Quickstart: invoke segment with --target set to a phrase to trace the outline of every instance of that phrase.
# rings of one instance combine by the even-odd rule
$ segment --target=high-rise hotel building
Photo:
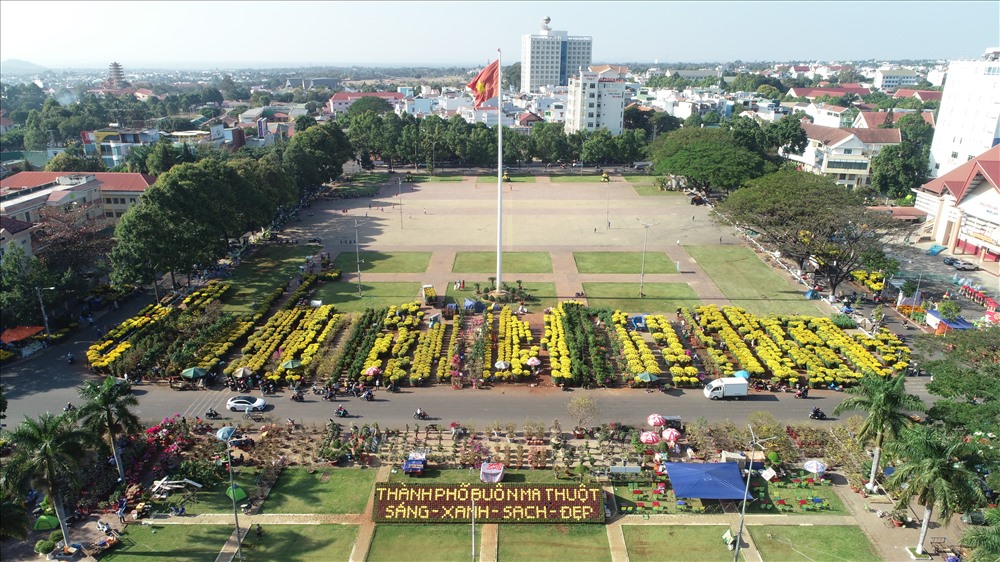
[[[550,18],[546,17],[543,21],[539,33],[522,35],[521,72],[521,91],[527,93],[539,92],[542,87],[551,86],[567,86],[569,78],[590,67],[592,54],[592,37],[570,37],[566,31],[556,31],[549,28]]]

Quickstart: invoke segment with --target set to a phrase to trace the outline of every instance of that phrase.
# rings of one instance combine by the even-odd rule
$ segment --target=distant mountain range
[[[0,62],[0,74],[8,74],[12,75],[27,74],[33,74],[46,71],[47,68],[30,62],[16,59],[10,59],[5,61]]]

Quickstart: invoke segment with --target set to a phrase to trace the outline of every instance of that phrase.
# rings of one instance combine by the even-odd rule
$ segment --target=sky
[[[806,61],[839,62],[862,60],[940,59],[946,60],[978,58],[987,48],[1000,46],[1000,1],[886,2],[754,2],[746,1],[666,2],[594,1],[521,2],[441,2],[419,1],[396,2],[158,1],[71,2],[0,0],[0,61],[19,59],[51,68],[105,68],[113,60],[129,68],[205,68],[304,66],[477,66],[493,59],[500,48],[503,66],[520,61],[520,36],[539,32],[542,18],[550,17],[552,29],[593,38],[593,63],[659,62]]]

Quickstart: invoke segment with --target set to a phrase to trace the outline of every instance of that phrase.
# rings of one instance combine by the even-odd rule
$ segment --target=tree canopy
[[[683,176],[688,186],[704,190],[719,189],[731,191],[739,187],[745,180],[762,176],[771,166],[758,154],[738,144],[727,130],[708,128],[685,128],[655,139],[649,148],[657,173]]]
[[[996,420],[1000,419],[1000,327],[993,326],[980,330],[953,330],[942,336],[919,336],[916,343],[916,351],[921,360],[921,367],[933,375],[933,381],[926,386],[929,392],[940,397],[928,411],[928,418],[953,429],[963,429],[970,433],[975,431],[994,432],[997,426]]]

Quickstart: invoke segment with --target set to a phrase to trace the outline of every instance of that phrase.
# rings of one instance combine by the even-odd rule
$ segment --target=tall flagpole
[[[497,208],[497,250],[496,273],[496,290],[499,291],[502,286],[502,174],[503,170],[502,147],[502,77],[500,57],[501,53],[498,48],[497,71],[497,96],[498,134],[498,146],[497,197],[498,201]]]

